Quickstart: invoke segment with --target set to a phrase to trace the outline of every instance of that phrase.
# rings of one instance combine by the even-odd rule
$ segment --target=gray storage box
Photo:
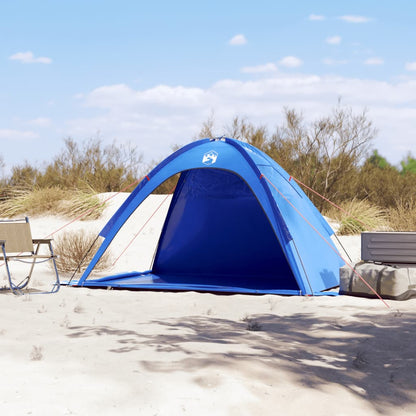
[[[361,234],[361,259],[364,261],[370,261],[397,264],[416,264],[416,232],[365,232]]]
[[[387,265],[361,262],[353,267],[371,287],[383,298],[399,300],[405,300],[416,296],[416,267],[395,266],[395,267]],[[377,297],[366,284],[347,266],[340,267],[340,288],[339,293],[342,295],[349,295],[369,297]]]

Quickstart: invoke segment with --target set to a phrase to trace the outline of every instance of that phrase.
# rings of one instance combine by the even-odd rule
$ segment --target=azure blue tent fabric
[[[190,290],[239,293],[261,293],[315,295],[339,285],[339,268],[344,264],[330,238],[334,232],[303,191],[277,163],[265,154],[249,144],[229,138],[205,139],[190,144],[175,152],[156,167],[143,179],[101,231],[100,235],[103,239],[101,246],[76,285],[91,287],[106,287],[163,290]],[[147,196],[166,180],[176,174],[180,175],[162,230],[151,270],[142,272],[132,272],[96,279],[89,278],[91,272],[122,226]]]

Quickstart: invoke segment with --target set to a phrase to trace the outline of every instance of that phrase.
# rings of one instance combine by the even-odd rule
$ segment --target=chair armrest
[[[49,239],[32,239],[32,242],[35,244],[46,244],[52,241],[53,239],[51,238]]]

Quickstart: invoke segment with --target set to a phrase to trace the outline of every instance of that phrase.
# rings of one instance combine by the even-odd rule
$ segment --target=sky
[[[173,144],[187,144],[197,136],[203,123],[211,117],[215,120],[215,133],[221,137],[235,115],[258,125],[266,125],[270,133],[282,123],[284,108],[294,108],[310,121],[329,114],[339,101],[357,113],[364,111],[379,131],[372,145],[393,164],[398,164],[410,151],[416,156],[416,0],[285,1],[275,0],[240,1],[228,0],[201,2],[192,1],[86,0],[0,0],[0,153],[8,169],[26,162],[42,167],[64,148],[64,139],[70,137],[80,143],[91,138],[100,138],[104,145],[114,143],[134,145],[147,161],[160,160],[170,154]]]

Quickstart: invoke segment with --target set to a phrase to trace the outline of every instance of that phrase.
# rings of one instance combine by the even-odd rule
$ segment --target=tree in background
[[[244,119],[235,117],[229,126],[225,128],[227,136],[246,141],[263,151],[275,160],[295,178],[304,183],[334,202],[338,202],[350,198],[354,191],[353,186],[359,176],[359,168],[367,156],[372,141],[376,134],[376,130],[368,118],[365,110],[360,113],[354,113],[351,108],[339,105],[334,108],[330,114],[308,123],[302,114],[293,109],[284,109],[284,122],[270,135],[265,126],[256,126]],[[212,134],[214,123],[212,118],[204,124],[199,136]],[[319,209],[323,207],[324,202],[312,194],[308,194]]]
[[[381,169],[391,168],[393,167],[384,157],[380,155],[376,149],[375,149],[372,154],[365,162],[375,167],[377,167]]]
[[[142,155],[138,153],[136,148],[129,145],[118,145],[114,142],[104,147],[98,138],[87,140],[79,144],[71,138],[66,138],[64,142],[64,149],[49,163],[42,169],[26,162],[21,165],[13,166],[10,175],[3,178],[1,182],[1,195],[2,199],[21,191],[28,192],[35,189],[56,188],[71,190],[78,190],[95,193],[106,192],[116,192],[142,176]]]
[[[86,189],[90,188],[96,192],[111,192],[118,191],[128,184],[138,178],[142,160],[142,156],[138,154],[136,148],[130,146],[118,145],[114,143],[110,145],[103,146],[100,139],[91,139],[84,142],[80,145],[71,138],[67,138],[64,142],[64,149],[54,159],[39,176],[37,180],[37,186],[44,187],[56,186],[64,188],[75,188]]]
[[[388,209],[397,207],[398,205],[403,206],[416,199],[415,175],[410,168],[400,170],[391,164],[375,150],[371,156],[367,159],[361,168],[359,180],[356,185],[356,195],[361,199],[366,199],[373,204]],[[407,161],[402,161],[401,166],[406,166]],[[409,164],[411,167],[411,159]]]
[[[401,166],[401,173],[405,175],[410,173],[411,174],[416,174],[416,160],[412,155],[409,151],[405,159],[400,162]]]
[[[318,119],[310,123],[306,123],[302,115],[293,110],[285,110],[285,124],[276,130],[269,145],[268,153],[287,169],[295,177],[329,199],[338,202],[348,198],[351,192],[351,186],[356,180],[360,164],[364,161],[372,141],[376,134],[376,130],[367,116],[366,111],[356,114],[350,108],[337,105],[329,115]],[[312,197],[319,208],[323,207],[323,201],[318,201]]]
[[[38,168],[31,165],[26,161],[23,165],[13,166],[10,178],[6,182],[9,186],[14,187],[21,189],[31,189],[38,184],[37,182],[41,173]]]

